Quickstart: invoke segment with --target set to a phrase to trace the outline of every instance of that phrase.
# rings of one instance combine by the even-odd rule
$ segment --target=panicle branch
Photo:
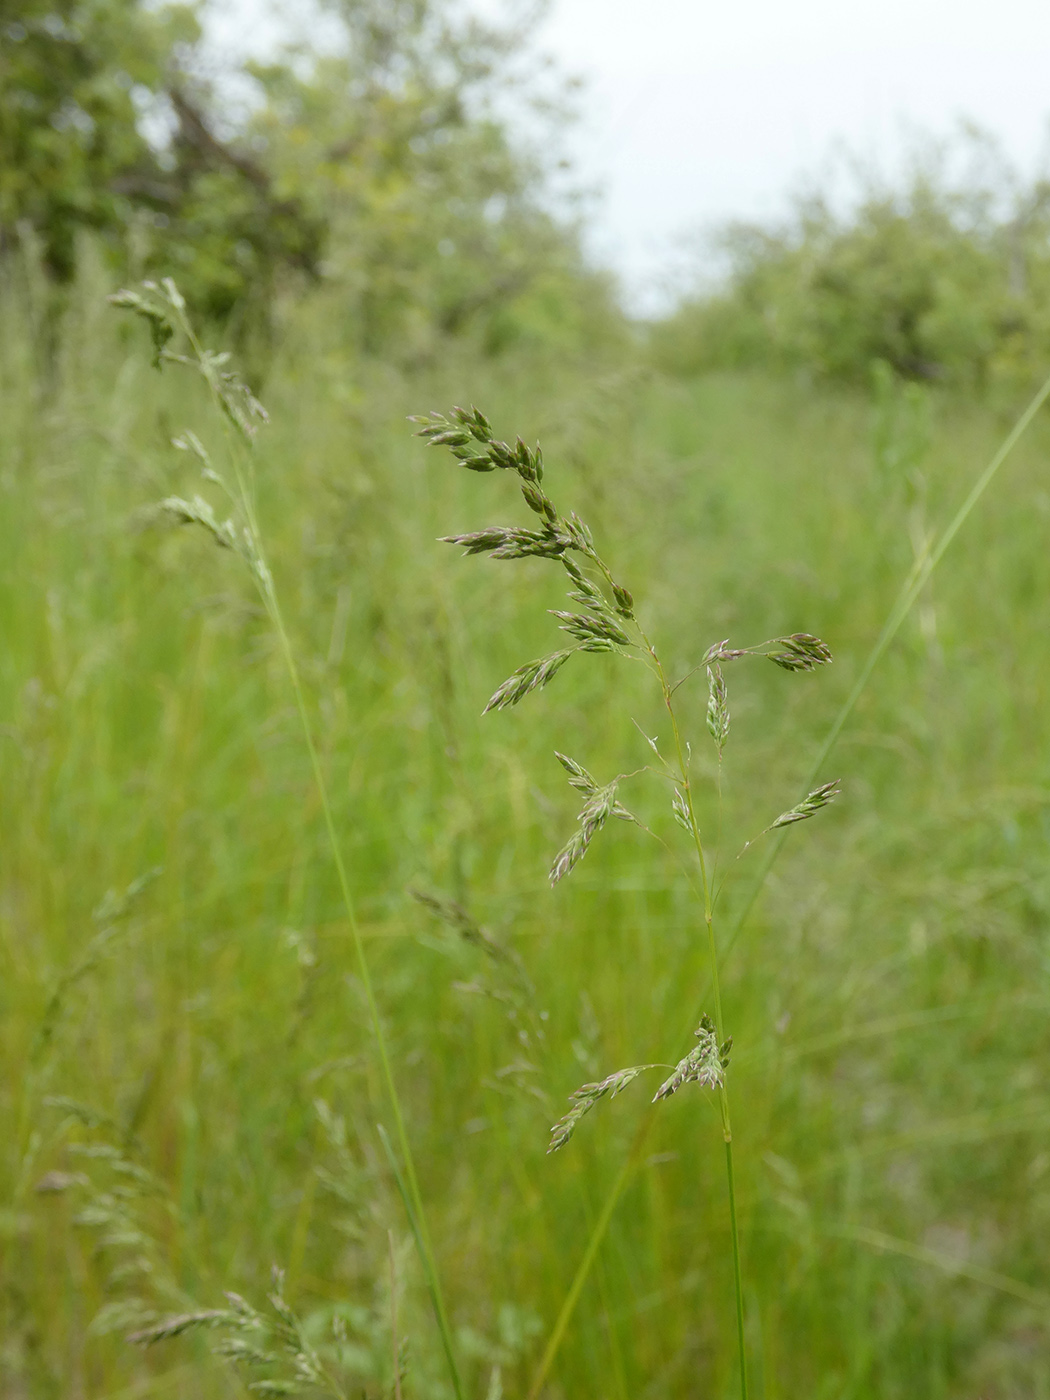
[[[551,1128],[551,1139],[547,1150],[549,1154],[558,1150],[569,1141],[581,1119],[594,1108],[601,1099],[607,1096],[611,1099],[619,1094],[642,1073],[659,1066],[648,1064],[631,1067],[614,1072],[601,1081],[585,1084],[573,1092],[570,1098],[571,1109]]]
[[[772,662],[783,669],[790,671],[811,671],[822,665],[830,663],[833,659],[829,648],[818,638],[810,634],[798,633],[786,637],[776,638],[772,644],[781,647],[782,651],[765,653]]]
[[[587,799],[577,818],[579,825],[570,839],[555,858],[549,873],[549,880],[552,887],[572,871],[585,854],[593,838],[602,828],[610,816],[635,823],[636,819],[616,798],[619,779],[600,787],[588,772],[574,760],[558,752],[556,756],[570,775],[570,785],[584,793]]]
[[[554,677],[577,648],[572,648],[555,652],[527,663],[519,668],[497,688],[485,707],[483,715],[492,710],[502,710],[518,704],[527,695],[535,690],[544,688]]]
[[[268,414],[247,385],[235,372],[226,368],[231,358],[229,352],[210,351],[202,347],[194,334],[186,313],[186,303],[173,279],[164,277],[160,284],[147,280],[141,284],[146,294],[123,288],[108,299],[118,309],[129,310],[147,323],[153,347],[153,366],[159,370],[165,362],[180,363],[198,371],[216,396],[222,412],[248,443],[253,441],[259,422],[268,422]],[[181,355],[166,348],[179,330],[192,348],[192,355]]]
[[[594,548],[592,532],[574,511],[562,518],[542,487],[543,461],[540,447],[530,448],[519,436],[513,446],[496,439],[486,416],[474,406],[468,409],[454,407],[448,415],[436,411],[411,418],[428,445],[446,447],[463,467],[478,472],[505,470],[516,473],[524,502],[540,520],[539,528],[494,525],[478,531],[442,537],[442,541],[462,547],[467,555],[488,554],[492,559],[509,560],[530,557],[560,560],[571,580],[570,600],[586,608],[585,613],[551,610],[561,628],[578,644],[524,664],[499,686],[487,703],[484,713],[514,706],[533,691],[547,686],[574,651],[598,652],[621,651],[635,645],[624,624],[634,620],[633,598],[629,590],[615,582]],[[584,556],[607,578],[611,597],[570,556],[570,550]]]

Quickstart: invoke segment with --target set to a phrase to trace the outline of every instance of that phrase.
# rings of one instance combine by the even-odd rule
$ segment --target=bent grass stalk
[[[143,283],[144,293],[122,290],[109,299],[116,307],[131,311],[146,321],[153,342],[153,365],[159,369],[166,363],[180,364],[200,373],[223,420],[233,478],[232,485],[215,466],[200,440],[190,430],[173,440],[176,447],[199,458],[204,479],[224,494],[234,515],[222,521],[208,500],[196,494],[191,501],[172,496],[161,503],[160,510],[180,523],[194,523],[208,531],[219,546],[236,552],[248,566],[275,631],[293,692],[356,958],[404,1168],[402,1176],[386,1134],[379,1131],[405,1205],[433,1307],[455,1396],[462,1400],[463,1394],[450,1328],[413,1157],[352,894],[326,782],[316,746],[298,666],[264,550],[255,505],[252,450],[257,427],[268,416],[244,383],[226,367],[229,356],[204,349],[191,324],[183,297],[171,278],[159,284]],[[181,333],[191,353],[176,353],[167,347]]]
[[[834,718],[802,784],[806,789],[815,781],[868,684],[878,664],[898,634],[946,552],[1012,452],[1050,396],[1050,376],[1047,376],[998,448],[935,543],[917,555],[854,684]],[[628,1155],[607,1194],[559,1312],[529,1392],[529,1400],[537,1400],[560,1347],[616,1207],[639,1162],[653,1119],[642,1119]],[[768,845],[748,895],[734,919],[722,954],[726,959],[735,946],[783,846],[786,833],[783,825]],[[925,1255],[909,1247],[910,1257],[926,1259]]]
[[[447,447],[462,466],[477,473],[512,472],[528,507],[539,519],[537,528],[499,526],[443,539],[464,548],[468,555],[487,554],[496,561],[532,557],[560,563],[569,579],[569,600],[583,611],[552,610],[552,615],[574,644],[523,664],[494,691],[484,711],[507,709],[550,683],[575,654],[612,653],[643,662],[655,677],[670,730],[674,758],[664,759],[656,738],[646,738],[654,760],[645,767],[602,784],[576,760],[561,753],[554,754],[584,799],[575,830],[553,861],[549,876],[552,887],[572,872],[610,817],[643,826],[618,798],[620,784],[647,771],[672,784],[671,816],[688,834],[700,881],[700,900],[708,947],[714,1016],[701,1015],[693,1048],[677,1063],[653,1096],[653,1103],[668,1098],[689,1082],[711,1089],[717,1095],[725,1152],[734,1284],[739,1381],[742,1400],[748,1397],[742,1270],[737,1214],[730,1107],[726,1077],[732,1044],[725,1027],[714,916],[718,893],[694,802],[690,746],[683,736],[674,697],[683,684],[703,669],[708,683],[707,727],[718,751],[719,771],[731,724],[723,667],[747,657],[764,657],[788,672],[810,672],[832,660],[828,646],[809,633],[797,633],[745,648],[730,648],[727,640],[713,644],[684,678],[671,682],[657,649],[637,618],[632,593],[619,583],[596,548],[591,531],[575,512],[561,514],[542,486],[544,471],[541,450],[529,448],[520,437],[513,446],[495,439],[486,417],[475,407],[416,418],[421,436],[434,446]],[[549,1152],[564,1148],[582,1119],[604,1098],[614,1099],[642,1075],[661,1066],[643,1063],[620,1070],[573,1092],[568,1113],[552,1127]],[[824,784],[770,823],[762,834],[810,819],[838,794],[835,782]],[[531,1393],[537,1394],[567,1321],[564,1308]],[[615,1200],[602,1211],[585,1259],[589,1269]],[[583,1279],[570,1295],[574,1306]],[[627,1173],[626,1165],[617,1181],[617,1190]],[[717,863],[717,837],[712,850]]]

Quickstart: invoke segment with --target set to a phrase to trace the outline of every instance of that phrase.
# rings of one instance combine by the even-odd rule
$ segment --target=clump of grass
[[[216,462],[192,429],[174,437],[173,446],[197,459],[202,479],[222,501],[221,509],[199,491],[190,497],[170,496],[161,501],[157,511],[179,524],[201,527],[219,547],[237,554],[249,570],[275,632],[295,698],[305,744],[337,874],[344,911],[351,932],[401,1159],[400,1165],[382,1124],[379,1134],[402,1195],[437,1322],[454,1394],[461,1400],[463,1393],[447,1314],[414,1161],[388,1047],[325,778],[313,732],[299,670],[264,547],[257,512],[252,448],[259,428],[269,420],[265,409],[230,365],[229,353],[209,350],[201,343],[188,316],[185,302],[174,281],[167,277],[162,283],[145,282],[141,291],[122,290],[109,298],[115,307],[134,313],[147,324],[153,349],[153,364],[159,371],[166,365],[184,366],[202,379],[225,425],[226,461]]]
[[[712,644],[685,676],[672,678],[638,615],[633,594],[616,576],[596,547],[592,531],[576,512],[562,513],[545,489],[543,453],[518,438],[512,446],[495,438],[489,419],[477,408],[456,408],[448,415],[437,412],[415,418],[420,436],[433,446],[447,448],[462,467],[479,474],[506,472],[515,480],[525,504],[537,519],[533,527],[504,525],[443,537],[443,542],[462,547],[468,555],[486,554],[496,562],[536,557],[560,566],[567,577],[570,609],[553,609],[551,614],[572,643],[519,666],[492,694],[483,712],[508,709],[549,685],[572,659],[600,652],[644,663],[653,676],[670,733],[670,756],[664,756],[657,737],[647,737],[648,761],[639,769],[601,782],[577,760],[557,751],[555,756],[584,800],[573,832],[553,860],[548,876],[553,887],[573,872],[611,817],[632,824],[663,842],[619,800],[622,783],[649,775],[670,786],[669,812],[688,837],[701,914],[700,923],[707,931],[714,1014],[704,1013],[695,1032],[696,1044],[672,1067],[652,1099],[661,1102],[692,1082],[717,1096],[725,1153],[735,1292],[740,1391],[747,1400],[748,1381],[744,1326],[744,1295],[737,1216],[728,1076],[732,1038],[725,1029],[719,974],[719,949],[715,918],[721,888],[719,839],[702,833],[697,813],[691,743],[683,731],[676,700],[679,690],[702,671],[707,681],[706,727],[717,750],[718,832],[721,828],[722,763],[731,723],[725,668],[748,658],[764,658],[788,673],[809,673],[831,662],[831,651],[821,639],[803,631],[742,647],[730,647],[728,639]],[[549,1152],[565,1147],[582,1119],[602,1100],[615,1098],[658,1064],[640,1064],[616,1071],[573,1092],[570,1111],[552,1127]],[[837,781],[824,782],[769,823],[762,835],[812,818],[838,794]]]
[[[305,1332],[303,1323],[284,1297],[284,1273],[275,1266],[265,1311],[260,1311],[236,1292],[226,1292],[226,1308],[195,1310],[171,1315],[129,1334],[129,1342],[147,1346],[202,1329],[220,1333],[214,1352],[245,1370],[250,1377],[249,1389],[256,1394],[276,1396],[314,1395],[330,1400],[349,1400],[350,1390]],[[332,1336],[336,1345],[346,1341],[346,1329],[337,1323]],[[402,1374],[400,1364],[395,1375],[396,1390],[399,1395]]]
[[[48,1172],[35,1186],[38,1194],[67,1194],[75,1200],[74,1223],[93,1237],[95,1255],[101,1266],[107,1301],[91,1322],[94,1335],[123,1334],[131,1345],[146,1348],[194,1333],[209,1335],[213,1354],[241,1373],[249,1393],[272,1396],[311,1396],[323,1400],[350,1400],[367,1394],[399,1397],[408,1366],[407,1339],[399,1336],[397,1316],[398,1281],[393,1236],[389,1234],[390,1266],[388,1297],[377,1298],[378,1307],[334,1310],[329,1318],[299,1314],[285,1297],[285,1271],[274,1265],[264,1303],[258,1307],[237,1292],[226,1291],[222,1307],[201,1307],[176,1279],[159,1239],[180,1214],[163,1181],[141,1164],[130,1148],[98,1138],[68,1143],[67,1155],[81,1170]],[[54,1098],[48,1106],[62,1113],[61,1131],[108,1128],[89,1106]],[[321,1103],[318,1114],[337,1147],[341,1125]],[[392,1363],[392,1382],[377,1391],[372,1383]],[[393,1356],[384,1365],[381,1359],[389,1344]]]

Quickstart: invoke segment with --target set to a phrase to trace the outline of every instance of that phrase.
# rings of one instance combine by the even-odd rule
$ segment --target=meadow
[[[737,1395],[732,1283],[716,1110],[699,1089],[655,1108],[632,1090],[590,1115],[560,1154],[546,1156],[548,1130],[582,1081],[683,1048],[708,993],[708,962],[691,892],[678,864],[616,822],[554,891],[545,874],[579,807],[553,751],[607,774],[641,765],[660,707],[642,671],[595,656],[513,710],[480,717],[489,694],[523,660],[551,649],[564,589],[541,562],[465,561],[436,537],[493,523],[531,523],[511,486],[465,474],[413,437],[407,415],[476,402],[504,437],[542,441],[550,490],[586,517],[678,673],[714,644],[812,630],[832,647],[834,666],[796,677],[766,667],[733,674],[723,837],[728,852],[792,803],[927,534],[947,521],[1032,394],[1024,383],[979,396],[945,389],[837,388],[771,370],[672,377],[623,348],[594,357],[523,350],[483,359],[465,344],[432,362],[400,369],[346,347],[336,309],[319,298],[289,311],[260,394],[272,417],[258,443],[260,520],[302,673],[383,1018],[469,1395],[526,1396],[597,1221],[619,1193],[542,1393],[554,1400]],[[230,1289],[262,1308],[274,1263],[310,1336],[336,1336],[356,1394],[393,1396],[392,1323],[407,1342],[406,1398],[451,1394],[401,1200],[376,1130],[387,1113],[375,1048],[291,690],[269,624],[237,559],[151,511],[161,497],[198,490],[198,472],[170,440],[188,426],[209,443],[216,426],[198,385],[150,366],[143,331],[108,308],[102,278],[85,276],[53,344],[28,286],[7,284],[0,313],[0,1061],[0,1391],[14,1400],[201,1400],[245,1392],[201,1331],[141,1349],[123,1340],[146,1307],[218,1307]],[[978,506],[872,676],[821,777],[842,779],[838,802],[789,838],[724,965],[752,1394],[762,1400],[1029,1400],[1050,1395],[1050,1102],[1044,1080],[1050,1006],[1050,762],[1045,701],[1050,689],[1050,428],[1037,419]],[[700,784],[711,775],[703,684],[681,693]],[[730,920],[748,901],[755,864],[741,861],[726,888]],[[636,798],[646,823],[666,831],[671,809],[658,789]],[[412,896],[414,890],[468,911],[458,929]],[[470,919],[517,956],[494,961]]]

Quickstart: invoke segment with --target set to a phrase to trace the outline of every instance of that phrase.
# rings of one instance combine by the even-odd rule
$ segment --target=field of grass
[[[929,450],[901,467],[887,402],[762,376],[667,380],[638,364],[456,359],[410,373],[349,358],[330,313],[308,308],[291,322],[262,394],[273,420],[259,441],[261,521],[308,691],[470,1396],[485,1396],[496,1365],[507,1397],[525,1396],[594,1224],[630,1153],[632,1166],[543,1393],[572,1400],[736,1395],[732,1279],[717,1112],[699,1089],[651,1109],[643,1085],[600,1107],[559,1155],[545,1156],[548,1132],[573,1088],[610,1070],[683,1052],[709,991],[705,946],[685,876],[657,845],[612,822],[571,878],[550,891],[545,874],[578,809],[553,750],[568,752],[601,777],[640,766],[661,705],[641,667],[590,657],[514,710],[479,717],[491,690],[520,663],[553,648],[564,590],[549,566],[462,559],[436,536],[491,523],[530,523],[511,484],[462,472],[412,437],[405,415],[473,400],[504,436],[542,440],[551,492],[587,518],[676,671],[694,664],[710,644],[812,630],[832,646],[834,667],[798,677],[760,666],[730,676],[734,727],[726,752],[724,849],[730,852],[792,802],[908,571],[920,530],[945,523],[1027,399],[929,398]],[[0,377],[0,1391],[12,1400],[201,1400],[245,1392],[203,1333],[135,1349],[132,1304],[220,1306],[227,1288],[262,1306],[276,1262],[290,1302],[319,1337],[341,1317],[362,1394],[392,1395],[391,1268],[408,1355],[405,1397],[450,1395],[403,1209],[375,1128],[387,1115],[377,1058],[291,691],[268,623],[239,562],[196,532],[158,524],[148,508],[166,494],[199,489],[191,463],[168,444],[183,427],[216,436],[204,394],[188,379],[150,369],[142,334],[85,289],[48,371],[23,297],[5,297]],[[1038,420],[982,501],[869,684],[821,778],[842,777],[840,801],[790,837],[724,970],[752,1382],[757,1400],[1029,1400],[1050,1396],[1050,1092],[1050,741],[1050,427]],[[519,955],[524,973],[506,972],[412,898],[411,889],[456,900]],[[682,694],[701,787],[711,771],[700,684]],[[674,830],[665,792],[640,787],[633,804],[653,828]],[[730,922],[750,890],[744,861],[726,893]]]

